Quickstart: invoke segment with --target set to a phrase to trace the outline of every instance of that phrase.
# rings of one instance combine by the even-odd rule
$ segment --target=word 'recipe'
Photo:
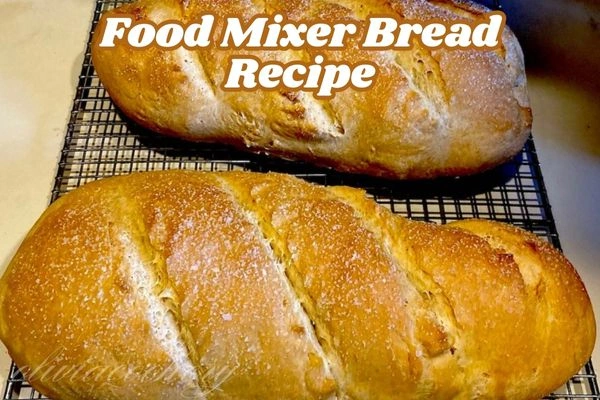
[[[505,24],[505,15],[500,12],[491,12],[483,16],[483,22],[469,22],[447,23],[440,20],[432,20],[427,22],[403,20],[383,15],[370,16],[364,23],[346,21],[328,22],[288,21],[281,14],[256,16],[246,23],[235,17],[227,18],[221,32],[214,33],[216,16],[207,13],[195,22],[186,25],[176,21],[168,21],[157,25],[149,21],[136,21],[131,17],[108,17],[99,46],[109,48],[124,44],[140,50],[154,45],[166,49],[175,49],[182,46],[188,49],[214,47],[218,49],[275,50],[300,49],[304,48],[340,50],[346,47],[349,38],[357,39],[358,47],[365,50],[410,49],[416,42],[425,47],[433,49],[438,48],[491,50],[499,47]],[[288,89],[312,91],[316,97],[329,98],[339,91],[349,87],[359,90],[367,89],[372,85],[377,73],[377,66],[367,61],[351,65],[342,63],[327,62],[322,55],[316,55],[311,62],[282,62],[286,57],[276,60],[262,60],[254,56],[230,56],[226,76],[221,88],[228,90],[250,90],[261,89],[272,90],[282,87]]]

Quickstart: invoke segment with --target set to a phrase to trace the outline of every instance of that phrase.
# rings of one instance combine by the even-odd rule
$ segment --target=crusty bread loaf
[[[140,0],[105,13],[97,27],[93,40],[92,56],[95,69],[115,104],[134,121],[151,130],[194,141],[219,142],[291,159],[300,159],[346,171],[396,178],[425,178],[476,173],[504,162],[519,152],[530,132],[531,114],[527,95],[523,56],[517,40],[509,28],[504,31],[502,48],[494,51],[429,49],[417,44],[410,50],[369,51],[357,48],[361,35],[349,41],[345,50],[317,49],[258,51],[216,48],[163,50],[155,46],[140,51],[124,45],[113,48],[98,48],[108,16],[132,15],[137,19],[159,23],[166,20],[195,21],[204,13],[211,13],[218,17],[214,31],[215,38],[219,37],[227,15],[248,19],[258,14],[279,12],[296,21],[306,18],[328,21],[343,19],[363,21],[371,14],[383,14],[416,20],[479,21],[486,9],[467,0],[430,1],[426,0],[339,0],[335,1],[303,0],[262,2],[253,0],[214,1],[178,0]],[[365,91],[344,90],[330,100],[318,100],[308,92],[278,91],[223,91],[221,85],[224,81],[230,56],[255,55],[263,61],[307,61],[322,53],[330,61],[348,63],[369,62],[379,66],[379,73],[372,87]]]
[[[52,204],[26,237],[0,282],[0,337],[35,388],[55,399],[168,399],[191,398],[226,399],[538,399],[567,381],[590,357],[595,338],[595,320],[585,288],[570,263],[555,249],[530,233],[500,223],[472,220],[441,226],[407,220],[367,199],[362,191],[344,187],[320,187],[286,175],[246,173],[206,173],[174,171],[137,174],[98,181],[71,192]]]

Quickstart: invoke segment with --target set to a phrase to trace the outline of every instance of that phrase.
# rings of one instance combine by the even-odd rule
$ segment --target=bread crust
[[[465,399],[482,398],[539,399],[561,385],[589,359],[595,340],[595,321],[589,298],[577,272],[561,253],[531,233],[503,224],[475,219],[442,226],[407,220],[366,198],[363,191],[344,187],[320,187],[286,175],[274,174],[165,171],[110,178],[85,185],[53,203],[29,233],[0,281],[0,338],[36,388],[53,399],[173,399],[192,392],[192,398],[225,399]],[[49,373],[80,364],[83,372],[64,374]],[[173,374],[155,374],[170,366],[175,366]],[[117,373],[100,375],[98,367]],[[195,367],[195,376],[185,368]]]
[[[506,27],[501,48],[495,51],[431,49],[418,45],[409,50],[366,51],[358,48],[358,35],[349,41],[345,50],[315,49],[260,51],[215,48],[163,50],[155,46],[146,50],[132,50],[126,46],[102,49],[98,46],[107,18],[126,15],[159,23],[166,20],[190,22],[206,12],[218,16],[214,31],[216,37],[223,28],[224,17],[233,15],[248,19],[258,14],[282,13],[290,19],[348,20],[363,21],[371,14],[384,14],[420,20],[439,19],[449,21],[480,20],[486,9],[468,1],[393,0],[389,2],[346,0],[331,2],[300,0],[280,2],[262,2],[254,0],[219,1],[139,0],[105,13],[101,18],[92,41],[92,58],[95,69],[115,104],[129,117],[140,125],[163,134],[194,141],[227,143],[243,149],[291,159],[304,160],[339,170],[398,179],[412,179],[473,174],[500,164],[519,152],[530,133],[532,117],[527,94],[523,55],[515,35]],[[270,62],[311,61],[318,53],[331,61],[351,64],[368,62],[379,66],[379,73],[372,87],[365,91],[345,90],[329,100],[316,99],[309,92],[277,91],[223,91],[220,84],[224,80],[229,57],[249,54]]]

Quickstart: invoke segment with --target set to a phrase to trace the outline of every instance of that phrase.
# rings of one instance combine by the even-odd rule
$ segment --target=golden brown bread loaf
[[[246,173],[206,173],[174,171],[136,174],[93,182],[54,201],[27,236],[0,282],[0,337],[35,388],[55,399],[179,399],[187,398],[242,399],[537,399],[557,388],[588,360],[595,340],[595,320],[586,291],[573,267],[557,250],[530,233],[501,223],[473,220],[441,226],[407,220],[366,198],[362,191],[345,187],[320,187],[286,175]]]
[[[265,2],[250,0],[219,1],[173,0],[139,0],[105,13],[97,27],[93,40],[92,55],[94,67],[115,104],[130,118],[145,127],[161,133],[194,141],[227,143],[238,147],[292,159],[300,159],[346,171],[396,178],[425,178],[476,173],[504,162],[519,152],[530,132],[531,120],[523,57],[518,41],[509,29],[505,29],[502,47],[494,51],[429,49],[417,44],[410,50],[369,51],[358,48],[361,34],[349,41],[346,49],[252,50],[214,48],[163,50],[156,46],[141,51],[118,45],[114,48],[98,48],[108,17],[132,15],[138,20],[191,22],[208,12],[216,15],[213,44],[224,28],[225,15],[248,19],[258,14],[282,13],[295,22],[306,18],[328,21],[341,19],[363,21],[371,14],[381,14],[416,20],[481,21],[486,9],[467,0],[428,1],[424,0],[335,0],[300,0]],[[332,62],[357,63],[371,62],[380,68],[373,87],[365,91],[344,90],[330,100],[318,100],[308,92],[278,91],[225,91],[221,88],[231,56],[255,55],[263,61],[310,61],[319,53]]]

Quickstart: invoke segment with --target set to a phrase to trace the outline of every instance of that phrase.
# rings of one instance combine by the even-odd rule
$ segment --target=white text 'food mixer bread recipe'
[[[98,47],[107,48],[122,46],[129,46],[134,49],[142,49],[155,46],[165,49],[175,49],[181,46],[190,49],[206,48],[212,46],[218,49],[244,49],[244,54],[230,56],[224,81],[219,84],[223,90],[273,90],[282,88],[312,92],[316,98],[331,98],[337,92],[350,87],[356,90],[367,90],[377,78],[379,66],[369,61],[343,62],[329,61],[320,53],[307,60],[296,60],[285,63],[254,56],[251,51],[263,51],[292,50],[304,48],[338,50],[353,46],[361,50],[380,51],[388,49],[411,49],[416,42],[427,48],[470,49],[492,50],[500,47],[506,19],[504,12],[493,11],[484,15],[480,22],[466,21],[449,23],[438,18],[424,21],[408,20],[389,15],[372,15],[364,21],[341,20],[337,21],[303,20],[292,20],[281,14],[258,14],[248,21],[232,16],[224,19],[220,32],[216,32],[217,16],[207,13],[192,23],[170,20],[157,24],[147,20],[138,20],[132,15],[107,18]]]

